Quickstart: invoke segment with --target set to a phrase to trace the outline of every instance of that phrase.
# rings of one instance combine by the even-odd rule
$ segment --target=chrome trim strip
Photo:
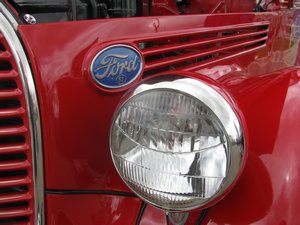
[[[39,109],[37,95],[35,85],[32,73],[29,64],[28,60],[21,43],[16,32],[18,24],[14,18],[1,2],[0,5],[0,29],[11,49],[11,51],[16,61],[23,86],[30,124],[29,123],[30,128],[32,151],[33,163],[32,161],[33,170],[33,174],[35,218],[35,225],[45,225],[44,206],[44,183],[43,160],[42,142],[41,131],[41,126]]]
[[[13,16],[9,11],[3,4],[3,3],[0,2],[0,11],[3,12],[3,13],[8,20],[15,30],[17,30],[18,24],[14,17]]]

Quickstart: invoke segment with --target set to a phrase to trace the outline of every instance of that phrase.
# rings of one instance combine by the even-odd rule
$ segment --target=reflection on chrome
[[[145,200],[155,205],[168,210],[184,210],[196,208],[216,197],[229,186],[236,177],[242,164],[244,153],[242,130],[238,119],[226,101],[215,91],[199,81],[187,78],[181,78],[171,82],[159,82],[153,85],[147,84],[140,85],[118,110],[111,128],[111,139],[110,144],[114,163],[120,175],[130,188]]]

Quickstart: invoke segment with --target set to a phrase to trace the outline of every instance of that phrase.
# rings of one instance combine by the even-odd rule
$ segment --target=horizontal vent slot
[[[26,177],[28,175],[26,170],[10,171],[6,171],[4,172],[0,170],[0,179],[4,178],[13,177]]]
[[[2,43],[0,43],[0,52],[5,52],[6,50],[6,49]]]
[[[28,225],[29,220],[28,217],[22,216],[24,217],[10,218],[0,219],[0,224],[7,225]]]
[[[25,143],[25,137],[20,135],[16,136],[0,136],[0,148],[1,150],[1,145],[6,145],[15,143],[17,144],[21,143]]]
[[[20,101],[16,99],[7,99],[9,100],[4,100],[0,101],[1,105],[0,103],[0,112],[2,109],[6,109],[19,108],[21,105]]]
[[[3,209],[8,208],[6,209],[15,208],[20,208],[25,207],[26,209],[29,205],[28,202],[24,201],[19,201],[21,202],[14,203],[10,203],[0,204],[0,211]]]
[[[8,197],[12,195],[23,194],[28,192],[28,187],[26,186],[15,186],[17,187],[2,188],[0,191],[1,200],[2,199],[6,198],[5,197],[5,195]]]
[[[140,50],[145,60],[145,76],[169,70],[180,69],[189,69],[190,66],[201,65],[206,62],[213,62],[213,59],[219,59],[241,54],[253,50],[257,50],[266,46],[269,28],[267,23],[252,23],[247,25],[241,25],[222,27],[216,27],[209,29],[206,28],[184,32],[180,32],[176,34],[162,35],[151,38],[147,38],[133,41]]]
[[[0,92],[1,90],[12,89],[16,89],[17,87],[17,85],[15,81],[11,80],[4,80],[6,81],[1,81],[0,84]]]
[[[0,128],[2,127],[17,126],[23,126],[23,120],[20,118],[9,118],[1,119],[0,117]],[[0,113],[1,115],[1,111]]]
[[[5,56],[4,53],[2,54],[0,54],[0,71],[9,71],[13,69],[13,68],[10,62],[8,61],[1,61],[1,57],[4,57]]]
[[[22,160],[25,160],[27,158],[26,154],[22,153],[18,153],[20,154],[9,154],[1,155],[0,159],[0,163],[2,163],[6,161]],[[0,166],[1,168],[1,164]]]

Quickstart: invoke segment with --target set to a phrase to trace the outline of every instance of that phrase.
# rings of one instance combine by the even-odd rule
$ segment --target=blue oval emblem
[[[142,71],[143,65],[142,58],[140,54],[133,47],[125,45],[113,45],[103,50],[96,55],[92,62],[91,67],[91,73],[94,80],[100,85],[107,88],[120,88],[128,85],[138,78]]]

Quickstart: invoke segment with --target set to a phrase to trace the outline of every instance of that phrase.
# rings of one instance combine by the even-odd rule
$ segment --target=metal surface
[[[165,90],[172,91],[194,97],[200,102],[206,105],[221,123],[220,124],[224,129],[224,135],[226,135],[228,149],[226,175],[219,188],[212,196],[201,198],[195,198],[186,202],[182,201],[177,206],[163,204],[158,200],[153,197],[147,198],[149,191],[142,191],[134,186],[142,185],[137,182],[130,183],[130,178],[125,179],[121,169],[117,164],[115,155],[116,153],[112,147],[113,135],[110,135],[110,145],[113,162],[124,182],[139,196],[145,201],[158,207],[170,210],[174,210],[178,211],[183,210],[190,210],[201,207],[221,199],[228,190],[232,188],[232,184],[235,183],[241,173],[244,166],[247,153],[247,136],[245,136],[246,128],[244,123],[243,115],[237,113],[236,109],[233,102],[227,102],[230,100],[220,87],[217,90],[216,86],[211,86],[210,84],[198,79],[193,79],[182,76],[165,76],[157,77],[143,82],[134,88],[130,90],[122,100],[116,111],[110,130],[113,131],[114,124],[123,106],[132,99],[145,93],[153,91]],[[188,195],[187,189],[185,190],[184,194]],[[169,190],[173,195],[177,194]],[[160,189],[156,190],[159,194]],[[146,189],[149,187],[142,186]]]
[[[1,30],[7,41],[10,47],[17,64],[19,72],[22,82],[24,90],[24,93],[27,105],[27,110],[29,115],[31,138],[32,151],[33,177],[34,189],[35,225],[44,225],[44,189],[43,166],[43,156],[42,147],[41,128],[39,110],[38,105],[38,101],[36,93],[35,86],[33,78],[26,55],[20,42],[15,30],[17,22],[13,18],[5,8],[5,6],[0,2],[0,9],[2,13],[0,15],[0,22]]]
[[[30,14],[25,14],[23,17],[25,21],[29,24],[36,24],[36,19],[34,18],[35,17]]]

